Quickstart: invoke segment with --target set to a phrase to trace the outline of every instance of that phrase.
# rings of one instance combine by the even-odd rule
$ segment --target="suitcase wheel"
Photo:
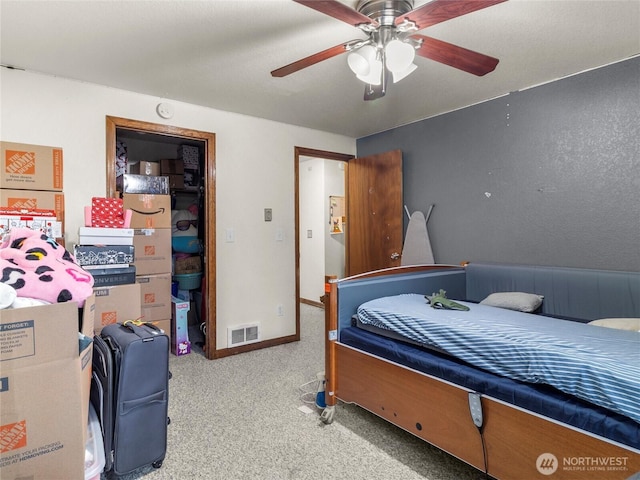
[[[163,461],[152,462],[152,467],[157,469],[160,468],[161,468]]]

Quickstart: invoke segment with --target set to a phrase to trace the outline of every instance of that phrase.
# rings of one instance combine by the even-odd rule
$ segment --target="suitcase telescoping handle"
[[[123,326],[127,328],[133,332],[134,330],[133,325],[140,327],[144,325],[154,331],[155,334],[163,334],[164,332],[159,328],[155,325],[149,322],[144,322],[139,319],[134,320],[127,320],[122,323]]]

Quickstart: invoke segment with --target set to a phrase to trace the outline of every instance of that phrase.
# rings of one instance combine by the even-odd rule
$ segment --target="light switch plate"
[[[270,208],[265,208],[264,211],[264,220],[265,222],[269,222],[272,221],[272,209]]]

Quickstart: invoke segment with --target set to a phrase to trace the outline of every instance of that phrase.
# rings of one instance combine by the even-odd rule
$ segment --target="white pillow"
[[[589,325],[594,325],[604,327],[635,331],[640,331],[640,318],[604,318],[589,322]]]
[[[519,292],[500,292],[491,294],[481,301],[480,304],[503,308],[513,310],[524,312],[532,312],[539,308],[544,297],[541,295]]]

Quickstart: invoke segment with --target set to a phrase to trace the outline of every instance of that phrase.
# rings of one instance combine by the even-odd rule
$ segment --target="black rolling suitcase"
[[[105,471],[117,475],[124,475],[148,464],[159,469],[165,457],[167,442],[168,404],[168,382],[169,374],[168,363],[169,339],[161,330],[150,324],[137,325],[131,322],[106,326],[94,339],[93,378],[91,389],[91,401],[100,419],[105,449]]]

